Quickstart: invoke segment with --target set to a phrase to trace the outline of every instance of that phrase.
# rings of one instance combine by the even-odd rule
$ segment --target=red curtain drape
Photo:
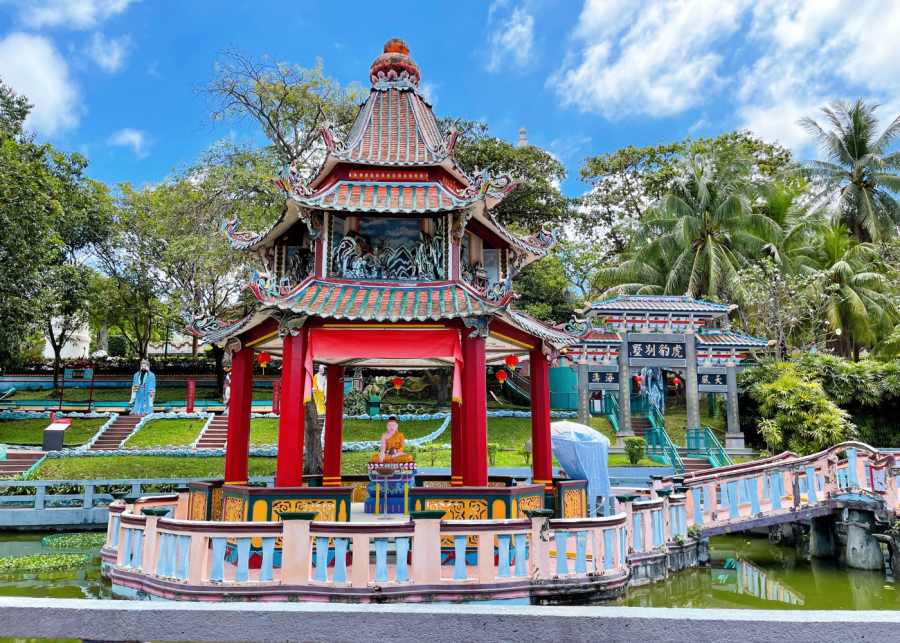
[[[346,329],[336,330],[315,328],[309,330],[309,341],[305,362],[304,402],[309,402],[312,394],[313,364],[314,357],[326,359],[378,358],[389,359],[412,358],[434,358],[452,360],[454,364],[452,387],[452,400],[462,405],[461,376],[464,364],[458,332],[454,330],[390,330]]]

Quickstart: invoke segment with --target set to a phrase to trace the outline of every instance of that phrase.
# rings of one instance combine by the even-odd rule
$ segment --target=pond
[[[710,538],[711,561],[708,566],[672,574],[665,583],[631,589],[626,598],[616,603],[625,606],[739,609],[835,610],[900,610],[900,591],[888,571],[865,571],[848,569],[842,560],[833,561],[813,559],[794,548],[773,546],[765,536],[743,534]]]
[[[696,608],[838,610],[900,610],[900,590],[888,572],[850,570],[841,562],[810,559],[793,548],[773,546],[765,537],[745,534],[710,538],[711,562],[708,566],[673,574],[664,583],[631,589],[626,597],[614,604],[630,606]],[[95,556],[88,570],[0,576],[0,596],[112,599],[109,582],[101,579],[99,548],[89,551]],[[41,553],[41,540],[48,532],[0,532],[0,557],[5,556]]]

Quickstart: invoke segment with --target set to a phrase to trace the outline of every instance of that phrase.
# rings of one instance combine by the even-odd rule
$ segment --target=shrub
[[[697,524],[693,524],[688,529],[688,537],[699,540],[702,538],[702,527]]]
[[[638,464],[645,454],[646,448],[646,442],[643,438],[637,437],[627,437],[623,439],[626,454],[629,460],[630,464],[634,465]]]
[[[491,466],[495,466],[496,462],[496,454],[500,451],[500,447],[499,443],[487,443],[487,451],[489,462]]]
[[[134,351],[124,336],[120,335],[110,335],[107,340],[108,350],[108,355],[111,357],[133,357]]]
[[[524,460],[526,466],[530,465],[531,452],[527,450],[523,447],[520,447],[517,452]]]
[[[417,447],[417,455],[421,456],[423,460],[427,459],[430,463],[430,466],[434,466],[437,457],[442,448],[435,442],[430,442]]]

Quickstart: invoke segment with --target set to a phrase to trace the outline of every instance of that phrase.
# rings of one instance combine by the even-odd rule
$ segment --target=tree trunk
[[[98,350],[102,350],[108,352],[108,340],[109,326],[107,320],[104,319],[98,338]]]
[[[424,374],[435,394],[437,406],[449,406],[451,397],[450,384],[452,380],[450,369],[445,368],[438,369],[436,374],[429,370],[425,370]]]
[[[198,354],[199,344],[199,338],[195,335],[192,340],[192,357],[196,358]]]
[[[59,377],[61,361],[61,350],[62,346],[58,346],[53,342],[51,342],[54,352],[54,371],[53,394],[58,396],[60,392],[59,387]]]
[[[212,343],[212,351],[215,363],[216,385],[216,395],[220,397],[224,394],[224,390],[225,374],[223,366],[224,349]]]
[[[852,342],[853,350],[853,361],[855,362],[859,362],[860,356],[860,346],[857,342]]]
[[[321,443],[322,435],[318,422],[317,408],[314,400],[311,400],[305,404],[305,435],[304,439],[305,451],[303,473],[305,475],[321,475],[323,472],[323,456]]]

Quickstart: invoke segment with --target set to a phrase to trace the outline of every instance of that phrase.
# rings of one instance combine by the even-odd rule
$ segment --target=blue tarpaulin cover
[[[588,480],[587,494],[592,515],[596,513],[596,496],[610,497],[612,493],[607,466],[610,442],[608,438],[594,429],[574,422],[560,421],[551,424],[551,439],[552,453],[569,478]]]

